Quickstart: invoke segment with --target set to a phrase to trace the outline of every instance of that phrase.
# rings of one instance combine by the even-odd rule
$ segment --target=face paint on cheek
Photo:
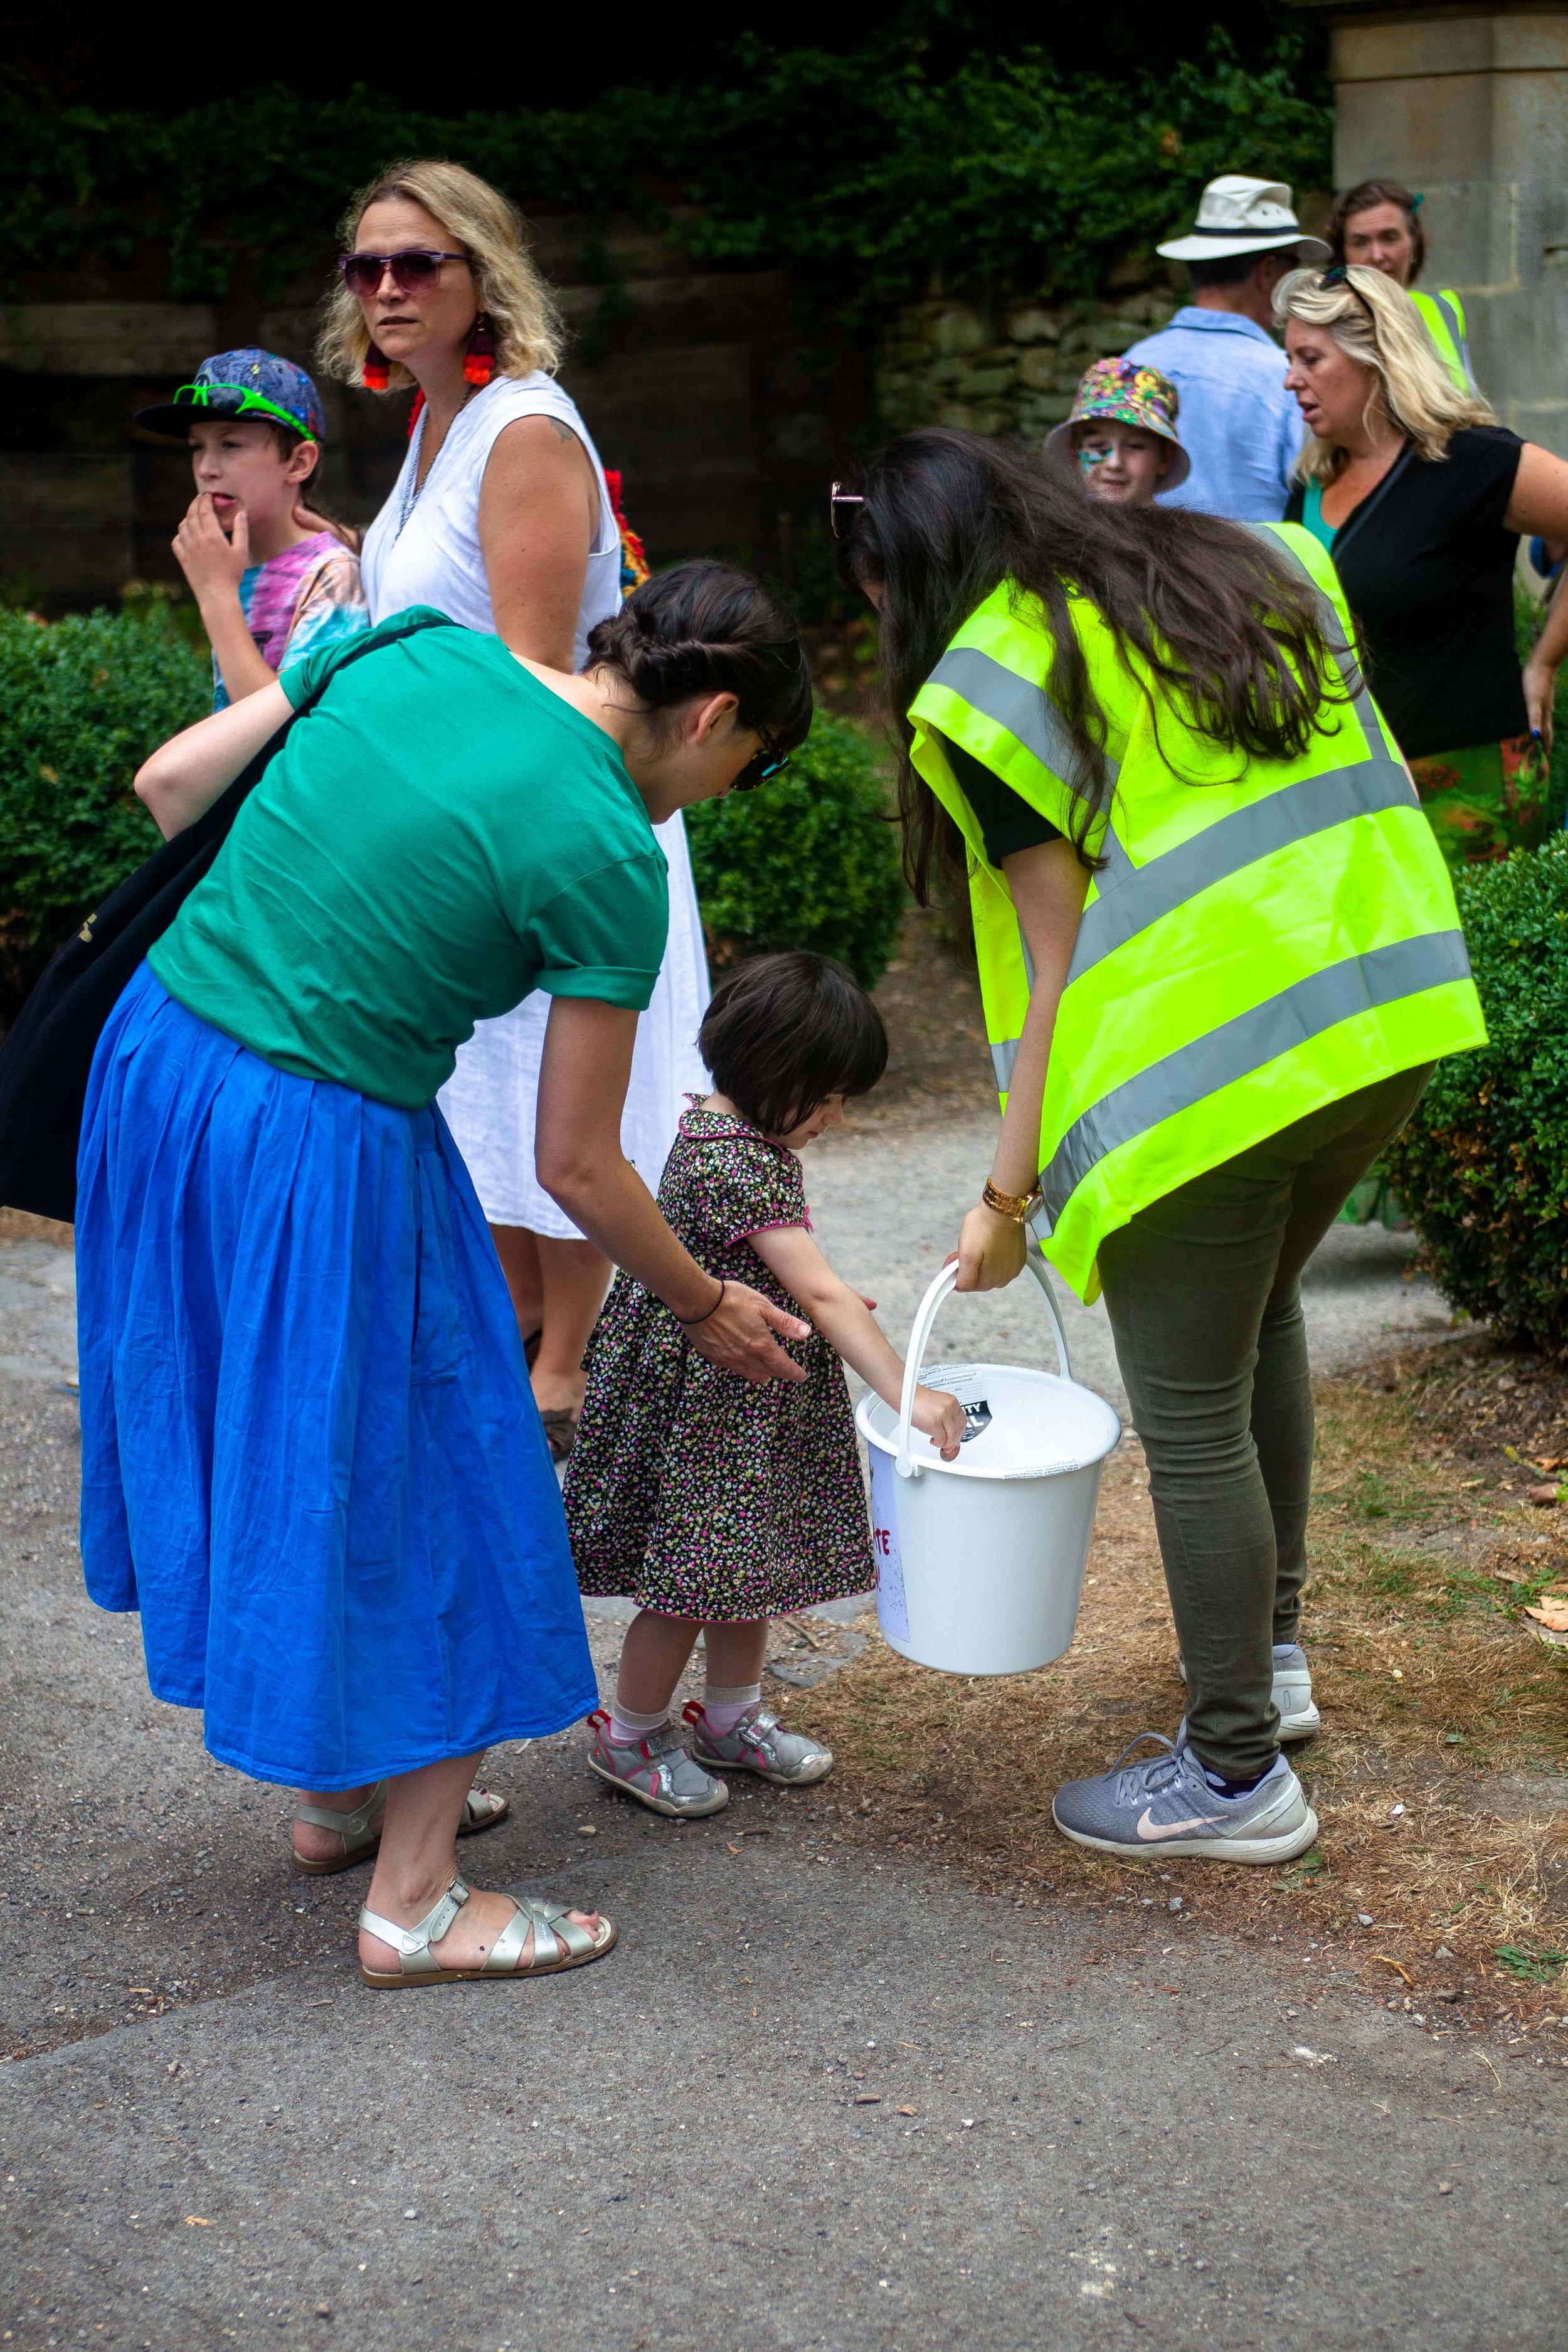
[[[1094,469],[1108,460],[1113,454],[1110,448],[1079,447],[1075,454],[1080,469],[1087,475],[1091,475]]]

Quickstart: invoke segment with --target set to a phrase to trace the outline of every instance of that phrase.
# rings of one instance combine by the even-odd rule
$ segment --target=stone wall
[[[1457,289],[1467,307],[1472,362],[1479,383],[1503,423],[1525,437],[1568,457],[1568,6],[1545,0],[1299,0],[1328,15],[1336,104],[1335,173],[1342,188],[1371,176],[1393,176],[1423,192],[1428,253],[1424,286]]]
[[[788,570],[789,518],[820,517],[832,474],[844,471],[869,401],[865,359],[855,352],[831,375],[814,370],[803,353],[789,287],[778,272],[697,270],[677,245],[629,219],[599,222],[562,215],[534,220],[535,254],[555,285],[572,335],[562,380],[580,404],[605,464],[624,473],[626,512],[658,562],[695,551],[722,552],[761,568]],[[193,491],[187,454],[134,430],[136,408],[167,398],[206,353],[257,342],[310,365],[322,268],[302,272],[292,299],[260,305],[237,296],[221,306],[112,296],[89,277],[55,284],[47,271],[0,310],[0,592],[51,610],[112,601],[128,577],[178,580],[169,543]],[[409,401],[321,383],[329,424],[322,479],[324,502],[336,517],[363,524],[379,509],[404,457]]]
[[[905,310],[884,336],[874,371],[875,395],[880,421],[892,431],[935,425],[1037,441],[1068,415],[1079,379],[1093,360],[1115,354],[1167,323],[1183,298],[1164,286],[1143,286],[1101,300],[1036,301],[994,308],[942,299],[928,300]]]

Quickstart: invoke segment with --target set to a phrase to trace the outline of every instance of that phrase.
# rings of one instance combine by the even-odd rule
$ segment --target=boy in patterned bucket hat
[[[1156,370],[1125,358],[1107,358],[1093,362],[1081,378],[1068,418],[1050,434],[1045,446],[1076,460],[1089,495],[1106,503],[1145,505],[1185,478],[1191,464],[1175,430],[1180,400],[1174,384]]]
[[[326,423],[321,398],[309,373],[283,357],[255,348],[207,358],[171,401],[139,411],[135,422],[144,432],[189,446],[196,492],[173,543],[213,646],[216,709],[257,691],[306,655],[370,625],[356,555],[302,503],[314,488]]]

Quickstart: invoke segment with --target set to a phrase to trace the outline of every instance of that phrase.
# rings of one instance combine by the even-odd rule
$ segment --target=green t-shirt
[[[326,648],[282,675],[282,686],[300,715],[239,814],[214,865],[148,959],[159,980],[180,1003],[278,1067],[413,1109],[433,1098],[478,1020],[502,1014],[535,989],[643,1010],[654,989],[668,929],[668,867],[643,803],[611,738],[529,673],[498,638],[449,625],[410,629],[405,614],[377,631]]]

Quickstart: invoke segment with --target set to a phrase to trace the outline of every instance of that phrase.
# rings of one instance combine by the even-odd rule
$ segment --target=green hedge
[[[1440,1287],[1454,1304],[1494,1322],[1503,1337],[1555,1356],[1568,1355],[1568,837],[1560,833],[1542,848],[1468,871],[1457,880],[1458,904],[1490,1035],[1488,1046],[1441,1063],[1415,1117],[1383,1164],[1421,1236]]]
[[[157,847],[161,836],[132,789],[135,770],[159,743],[210,709],[213,680],[207,660],[176,632],[163,607],[143,604],[44,625],[22,612],[0,610],[0,1025],[7,1024],[57,947],[118,883]]]
[[[818,713],[806,742],[780,778],[754,792],[705,803],[688,812],[687,824],[694,873],[712,966],[720,971],[752,953],[803,947],[836,956],[869,989],[887,968],[906,903],[897,832],[874,755],[859,731]]]

